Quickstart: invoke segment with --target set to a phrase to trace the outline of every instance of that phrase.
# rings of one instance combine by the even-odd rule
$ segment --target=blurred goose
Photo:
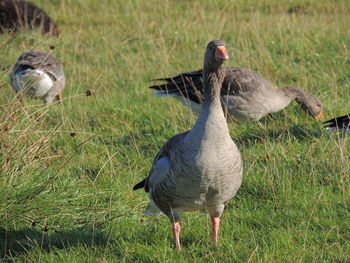
[[[45,11],[37,6],[33,3],[21,0],[0,0],[0,33],[2,33],[6,27],[7,28],[13,31],[19,28],[30,29],[36,26],[41,27],[42,34],[49,33],[55,36],[58,36],[60,32],[57,25],[55,23],[46,13]]]
[[[33,98],[43,98],[46,104],[51,103],[56,98],[61,101],[62,97],[62,90],[64,89],[65,79],[62,64],[59,60],[49,53],[43,52],[29,51],[21,55],[14,66],[11,74],[10,75],[12,88],[14,88],[20,98],[24,94]]]
[[[201,209],[206,209],[209,213],[212,224],[213,241],[218,242],[218,234],[220,217],[227,202],[234,197],[241,184],[243,172],[240,153],[230,136],[220,100],[220,91],[224,77],[224,61],[228,59],[224,42],[219,39],[209,42],[205,53],[203,74],[204,84],[203,92],[204,100],[202,110],[193,128],[186,132],[178,134],[168,140],[163,146],[155,158],[148,178],[135,185],[134,190],[144,187],[145,191],[149,193],[150,202],[145,211],[145,215],[153,215],[160,211],[167,215],[171,221],[177,249],[180,249],[180,226],[179,222],[182,212]]]
[[[332,132],[337,131],[344,131],[349,133],[350,135],[350,112],[349,114],[339,117],[333,118],[323,123],[328,125],[324,126],[326,127],[328,131]]]
[[[235,118],[241,120],[257,120],[270,113],[279,111],[286,107],[294,100],[298,103],[305,112],[318,119],[323,119],[322,106],[320,100],[315,96],[306,92],[299,88],[294,86],[288,86],[284,88],[278,88],[255,72],[248,69],[237,67],[234,67],[225,69],[225,77],[222,85],[221,94],[221,102],[225,112],[227,112]],[[180,100],[185,105],[189,107],[196,112],[200,112],[203,104],[203,94],[202,70],[183,73],[171,78],[156,79],[166,82],[164,84],[151,86],[150,88],[157,90],[157,96],[173,96]]]

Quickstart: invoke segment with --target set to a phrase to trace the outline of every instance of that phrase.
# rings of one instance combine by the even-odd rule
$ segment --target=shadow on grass
[[[86,247],[99,246],[105,246],[109,239],[102,233],[95,230],[91,231],[76,229],[64,231],[57,231],[53,233],[48,233],[32,228],[27,227],[19,230],[7,230],[0,228],[0,261],[13,258],[22,255],[26,254],[33,249],[39,248],[45,252],[48,252],[52,249],[66,249],[72,247],[82,246]]]
[[[311,128],[306,128],[299,125],[294,126],[283,129],[273,129],[257,131],[257,130],[252,131],[252,133],[244,133],[240,135],[235,138],[235,142],[241,147],[248,147],[252,146],[257,143],[264,143],[267,141],[285,141],[289,139],[293,139],[299,142],[311,140],[314,138],[318,138],[323,134],[317,125],[315,125]]]

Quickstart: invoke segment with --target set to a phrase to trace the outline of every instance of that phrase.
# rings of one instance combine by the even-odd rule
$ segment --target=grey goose
[[[315,96],[306,92],[299,88],[294,86],[289,86],[282,88],[277,88],[269,81],[249,69],[238,67],[225,68],[225,76],[220,94],[223,107],[225,111],[238,120],[258,120],[270,113],[276,112],[281,110],[290,104],[294,100],[298,103],[305,112],[318,119],[323,119],[322,105],[319,99]],[[200,112],[203,102],[203,94],[202,69],[195,71],[182,73],[174,77],[157,79],[166,83],[151,86],[150,88],[156,90],[158,96],[173,96],[180,100],[184,105],[189,107],[196,112]]]
[[[180,218],[183,211],[206,209],[210,216],[212,224],[212,233],[214,242],[218,242],[218,234],[220,218],[228,201],[234,197],[241,184],[243,173],[242,162],[240,152],[230,137],[226,120],[220,103],[220,91],[224,77],[224,61],[228,59],[224,42],[220,40],[215,40],[208,43],[205,54],[203,75],[204,83],[203,92],[204,100],[202,110],[192,129],[183,133],[177,134],[166,142],[154,159],[151,170],[147,178],[134,186],[134,190],[142,188],[149,194],[150,202],[146,208],[145,215],[151,215],[161,211],[170,218],[175,239],[176,248],[180,250]]]
[[[341,131],[348,132],[350,135],[350,112],[349,114],[331,119],[323,123],[327,125],[324,127],[328,128],[326,129],[331,132],[337,131]]]
[[[16,62],[10,75],[11,85],[18,94],[16,95],[20,98],[24,95],[34,98],[43,98],[46,104],[53,102],[55,98],[62,100],[62,94],[65,84],[65,78],[61,62],[51,54],[44,52],[30,51],[22,54]]]
[[[6,30],[15,31],[20,28],[25,29],[31,29],[35,27],[40,27],[43,34],[49,33],[55,36],[59,36],[60,32],[57,25],[52,18],[48,16],[46,12],[41,8],[37,6],[33,3],[21,0],[0,0],[0,33],[2,33]]]

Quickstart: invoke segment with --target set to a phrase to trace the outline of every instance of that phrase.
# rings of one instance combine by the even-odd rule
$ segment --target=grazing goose
[[[30,2],[19,0],[0,0],[0,33],[4,32],[4,29],[7,28],[11,30],[15,30],[19,28],[30,29],[36,26],[40,26],[43,34],[50,33],[55,36],[58,36],[60,32],[57,26],[44,10],[38,7],[34,4]]]
[[[344,131],[349,133],[350,135],[350,112],[349,114],[339,117],[333,118],[323,123],[328,125],[324,126],[331,132],[338,131]]]
[[[220,217],[227,202],[234,197],[241,184],[243,172],[240,153],[230,136],[220,100],[220,91],[224,77],[224,61],[228,59],[224,42],[219,39],[209,42],[205,53],[203,74],[204,84],[204,99],[203,108],[193,128],[186,132],[178,134],[168,140],[163,146],[155,158],[148,178],[135,185],[134,190],[144,187],[145,191],[149,193],[150,202],[145,211],[145,215],[155,214],[159,210],[170,218],[175,238],[176,248],[180,250],[180,226],[179,222],[182,212],[201,209],[206,209],[209,213],[212,222],[213,238],[214,242],[218,242],[218,234]]]
[[[268,81],[255,72],[248,69],[237,67],[233,67],[225,69],[225,77],[222,85],[221,94],[221,100],[224,110],[237,119],[242,120],[257,120],[270,113],[279,111],[286,107],[293,100],[297,101],[305,112],[318,119],[323,119],[322,106],[320,100],[316,97],[295,86],[288,86],[284,88],[275,88],[272,83]],[[158,79],[167,82],[163,84],[149,87],[156,90],[158,96],[173,96],[179,99],[184,105],[189,106],[194,112],[200,112],[203,104],[203,93],[202,70],[198,70],[192,72],[182,73],[174,77]]]
[[[18,94],[19,98],[24,94],[33,98],[43,98],[46,104],[50,103],[56,98],[60,101],[62,98],[62,90],[64,89],[65,79],[62,64],[59,60],[49,53],[43,52],[30,51],[22,54],[17,61],[10,76],[12,86]]]

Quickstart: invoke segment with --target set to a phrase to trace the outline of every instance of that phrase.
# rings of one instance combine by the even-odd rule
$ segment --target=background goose
[[[209,42],[205,53],[203,74],[204,84],[203,92],[204,98],[202,110],[193,128],[189,131],[176,135],[167,141],[155,158],[148,178],[134,186],[134,190],[144,187],[151,200],[146,209],[145,214],[155,213],[155,210],[161,211],[168,216],[172,224],[177,249],[180,249],[180,226],[179,222],[182,211],[206,209],[210,214],[213,230],[213,241],[218,242],[219,221],[225,205],[236,193],[241,184],[243,171],[240,153],[230,136],[220,101],[220,91],[224,77],[224,69],[223,64],[228,58],[223,40],[216,40]]]
[[[53,35],[58,36],[60,32],[59,31],[58,27],[51,18],[47,15],[45,11],[34,4],[30,2],[15,0],[0,0],[0,33],[2,33],[6,27],[7,28],[13,30],[13,31],[19,28],[30,29],[36,26],[40,26],[42,33],[50,33]]]
[[[318,119],[323,119],[322,106],[320,100],[316,97],[295,86],[288,86],[284,88],[275,88],[272,83],[268,81],[255,72],[248,69],[237,67],[233,67],[225,69],[225,78],[222,85],[221,94],[221,100],[224,110],[237,119],[243,120],[248,119],[257,120],[270,113],[279,111],[286,107],[293,100],[297,101],[304,111]],[[163,84],[149,87],[158,91],[157,96],[173,96],[179,99],[185,105],[190,107],[194,112],[200,112],[203,101],[203,93],[202,70],[182,73],[174,77],[158,79],[167,82]]]
[[[350,135],[350,112],[349,114],[339,117],[333,118],[323,123],[328,125],[324,126],[330,131],[332,132],[337,131],[344,131],[349,133]]]
[[[10,75],[12,88],[14,88],[20,98],[24,94],[33,98],[44,98],[45,103],[49,104],[56,98],[60,100],[62,99],[62,90],[64,89],[65,79],[62,64],[59,60],[49,53],[43,52],[30,51],[22,54],[18,59]]]

